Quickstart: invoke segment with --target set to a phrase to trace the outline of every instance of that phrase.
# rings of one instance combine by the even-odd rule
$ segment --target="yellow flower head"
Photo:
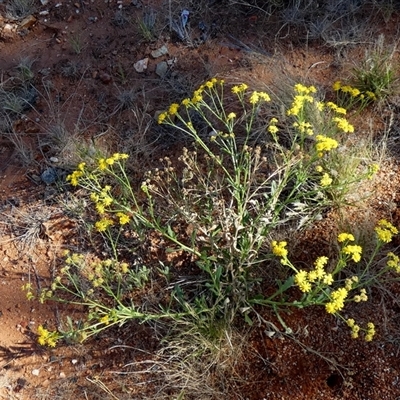
[[[365,337],[365,341],[369,342],[373,340],[373,336],[374,337],[376,332],[375,331],[375,327],[373,323],[372,322],[368,322],[370,323],[367,323],[367,331]]]
[[[168,110],[169,115],[173,116],[176,115],[179,109],[179,104],[175,103],[174,103],[172,104],[171,104]]]
[[[79,170],[76,170],[71,174],[66,177],[67,181],[69,181],[72,186],[78,186],[79,182],[79,178],[81,178],[84,174],[83,168],[82,170],[77,169]]]
[[[129,223],[130,219],[130,217],[128,215],[121,212],[119,212],[115,215],[119,218],[119,221],[120,225],[124,225],[128,223]]]
[[[329,273],[325,273],[325,275],[322,280],[324,284],[329,286],[330,284],[331,286],[334,281],[333,275]]]
[[[324,173],[320,181],[320,185],[323,187],[326,187],[331,185],[333,181],[333,180],[329,175],[328,173]]]
[[[340,81],[336,81],[332,86],[333,90],[336,91],[340,90],[341,88],[341,83]]]
[[[352,328],[355,324],[355,320],[351,318],[350,318],[346,320],[346,322],[348,326],[348,327]]]
[[[182,100],[181,104],[185,106],[186,107],[190,106],[191,102],[190,98],[184,98],[186,99]]]
[[[95,227],[98,232],[103,232],[107,230],[108,228],[109,227],[113,225],[113,221],[109,219],[105,218],[103,218],[95,223]]]
[[[55,347],[57,343],[57,342],[61,337],[59,333],[55,331],[56,332],[52,332],[46,329],[41,325],[39,325],[37,330],[38,336],[38,343],[43,346],[47,345],[47,346],[51,347]]]
[[[280,242],[274,241],[272,243],[272,251],[274,255],[279,257],[286,258],[288,254],[288,250],[286,249],[287,243],[288,242],[282,241]]]
[[[162,124],[164,122],[168,115],[167,112],[164,112],[160,113],[157,120],[158,124]]]
[[[387,263],[387,267],[390,269],[393,269],[395,272],[400,273],[400,257],[396,255],[392,252],[389,252],[387,255],[388,259]]]
[[[379,241],[380,241],[384,243],[388,243],[392,240],[393,236],[398,234],[398,229],[389,222],[383,219],[378,222],[378,226],[375,229]]]
[[[358,245],[347,245],[342,249],[343,253],[347,255],[351,255],[352,260],[355,262],[359,262],[361,259],[362,247]]]
[[[98,161],[98,168],[102,171],[106,169],[107,169],[108,165],[105,158],[100,158]]]
[[[327,263],[329,259],[325,256],[319,256],[314,263],[315,267],[318,268],[324,268],[324,267]]]
[[[338,242],[341,243],[347,241],[354,241],[355,239],[353,235],[348,233],[340,233],[338,236]]]
[[[231,90],[233,94],[238,94],[242,93],[248,89],[248,86],[246,84],[242,83],[243,84],[233,86]]]
[[[250,104],[253,104],[254,105],[259,102],[260,98],[259,93],[256,91],[254,91],[251,95],[249,100]]]
[[[376,95],[374,95],[376,94],[370,91],[367,91],[365,92],[368,97],[372,100],[373,100],[373,101],[377,99]]]
[[[338,142],[334,139],[321,135],[317,135],[316,138],[317,142],[315,146],[318,153],[323,153],[324,151],[327,152],[338,147]]]
[[[353,133],[354,131],[354,126],[349,123],[345,118],[340,117],[337,117],[333,118],[333,120],[337,125],[339,129],[346,133]]]
[[[307,271],[301,270],[295,275],[294,281],[295,283],[303,293],[305,293],[310,292],[312,288]]]
[[[268,128],[268,132],[272,134],[276,134],[279,130],[279,128],[278,127],[274,125],[270,125]]]
[[[317,90],[314,86],[310,86],[308,87],[304,85],[299,83],[294,86],[295,91],[300,94],[305,94],[307,95],[311,93],[316,93],[317,91]]]
[[[344,302],[348,295],[348,291],[344,288],[340,288],[332,292],[330,296],[331,300],[330,302],[326,303],[325,308],[327,313],[333,314],[343,309],[344,307]]]

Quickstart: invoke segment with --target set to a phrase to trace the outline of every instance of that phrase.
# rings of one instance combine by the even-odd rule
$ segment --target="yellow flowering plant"
[[[359,113],[365,109],[369,105],[378,100],[377,95],[373,91],[367,90],[360,90],[356,87],[348,85],[344,85],[341,81],[335,81],[332,87],[333,90],[336,94],[336,103],[348,110],[354,110]]]
[[[333,89],[337,96],[337,103],[350,110],[354,110],[359,113],[368,106],[373,103],[383,99],[391,93],[396,80],[395,72],[392,62],[392,57],[394,53],[394,48],[392,54],[388,49],[384,42],[383,36],[380,36],[373,47],[367,52],[365,57],[353,70],[352,76],[350,79],[351,84],[344,84],[339,80],[333,84]]]
[[[76,305],[84,308],[87,313],[87,318],[77,325],[68,318],[63,327],[56,331],[50,331],[39,325],[37,332],[39,345],[54,347],[60,339],[65,339],[69,341],[83,341],[105,329],[115,325],[121,326],[128,321],[134,319],[146,320],[164,318],[169,314],[144,313],[133,304],[130,298],[133,292],[142,290],[150,279],[150,271],[146,266],[137,264],[129,264],[125,262],[119,262],[114,259],[108,259],[96,262],[88,262],[82,254],[66,252],[64,265],[48,287],[43,287],[37,297],[39,301],[54,301]],[[23,289],[27,291],[27,297],[31,300],[36,297],[31,286],[26,285]]]
[[[202,331],[215,331],[215,326],[231,323],[236,316],[242,314],[251,323],[249,314],[258,303],[277,308],[282,305],[301,307],[311,304],[331,304],[327,310],[336,315],[348,299],[348,293],[357,287],[332,289],[339,270],[329,272],[326,258],[316,260],[313,271],[298,270],[289,262],[286,242],[272,242],[272,252],[269,244],[274,233],[281,228],[299,229],[310,223],[333,205],[350,183],[366,178],[366,172],[351,180],[340,180],[333,170],[338,167],[335,156],[343,138],[354,130],[341,108],[318,100],[316,87],[299,84],[295,86],[292,101],[282,115],[276,112],[271,95],[263,91],[251,90],[246,83],[230,86],[220,79],[213,78],[196,89],[192,96],[171,105],[158,116],[158,122],[173,135],[179,133],[192,140],[191,148],[184,148],[176,164],[167,156],[161,160],[163,167],[146,172],[138,188],[132,183],[126,162],[128,155],[119,153],[83,161],[67,178],[71,185],[85,190],[91,203],[91,233],[103,237],[111,254],[110,260],[88,263],[79,255],[70,253],[52,284],[38,295],[41,300],[63,301],[82,306],[89,312],[76,333],[63,333],[82,339],[115,325],[121,325],[130,319],[148,320],[161,318],[190,320],[202,325]],[[132,254],[142,248],[150,236],[162,242],[157,258],[163,257],[162,252],[183,255],[197,270],[193,279],[185,285],[169,283],[179,280],[180,272],[172,257],[168,263],[163,260],[163,270],[142,262],[134,267],[123,257],[122,246]],[[279,257],[287,271],[296,272],[267,299],[256,291],[261,278],[260,268],[271,261],[272,256]],[[168,278],[168,285],[163,289],[155,311],[145,311],[136,292],[150,279],[150,271],[157,270]],[[351,262],[359,262],[363,251],[347,237],[341,251],[339,269]],[[298,287],[303,294],[302,300],[288,301],[283,294],[292,286]],[[126,244],[126,238],[135,238],[135,244]],[[364,293],[356,293],[363,301]],[[32,297],[32,287],[28,293]]]
[[[375,228],[376,236],[374,250],[367,258],[363,256],[363,248],[355,243],[355,237],[351,233],[343,232],[338,235],[337,240],[340,247],[338,260],[330,260],[325,256],[318,257],[314,263],[313,268],[309,270],[299,269],[291,262],[288,256],[287,243],[273,241],[271,245],[272,253],[280,259],[281,264],[288,267],[294,274],[283,284],[278,292],[267,298],[257,299],[257,304],[270,305],[276,307],[284,305],[303,308],[310,306],[323,306],[326,312],[336,316],[346,323],[351,330],[351,337],[355,339],[359,337],[359,332],[363,330],[365,342],[371,341],[375,334],[375,325],[369,321],[366,328],[362,328],[351,318],[346,319],[343,315],[346,303],[358,303],[368,301],[367,289],[383,275],[391,272],[400,273],[400,258],[392,252],[387,253],[387,265],[377,271],[370,271],[383,246],[391,241],[394,235],[399,233],[398,229],[386,220],[380,220]],[[276,298],[278,294],[283,297],[284,292],[294,286],[302,294],[300,300],[289,301],[287,298],[279,304]],[[354,274],[351,264],[363,264],[358,270],[358,274]]]

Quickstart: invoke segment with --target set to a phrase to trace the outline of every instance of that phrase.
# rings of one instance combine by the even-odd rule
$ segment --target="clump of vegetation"
[[[22,19],[35,12],[36,8],[34,0],[10,0],[9,2],[8,0],[6,7],[7,17],[15,20]]]
[[[84,49],[85,46],[84,43],[82,36],[79,34],[72,34],[69,38],[68,40],[72,50],[74,54],[81,54]]]
[[[348,109],[354,109],[359,112],[372,103],[385,99],[393,90],[394,84],[396,80],[395,72],[391,61],[393,54],[388,51],[384,43],[384,36],[380,37],[372,49],[366,52],[364,60],[357,66],[353,70],[353,76],[350,84],[344,84],[338,81],[333,84],[333,89],[337,94],[337,103]]]
[[[144,40],[149,41],[155,40],[156,36],[155,31],[157,16],[156,12],[152,9],[148,10],[144,11],[142,17],[137,19],[137,24],[139,31],[140,35],[142,36]]]
[[[340,174],[341,157],[349,157],[339,147],[355,129],[345,117],[346,110],[331,102],[322,102],[314,86],[295,85],[291,103],[283,114],[278,113],[269,94],[262,91],[251,91],[245,83],[230,87],[222,80],[214,78],[200,86],[191,97],[174,104],[158,116],[158,122],[174,132],[179,131],[193,140],[192,149],[184,148],[177,167],[168,157],[162,159],[163,168],[148,171],[139,187],[133,186],[126,164],[127,154],[116,153],[111,156],[101,156],[81,162],[68,179],[71,185],[86,190],[97,218],[89,223],[90,230],[102,236],[111,252],[109,260],[88,260],[81,254],[67,253],[64,267],[59,270],[50,286],[35,294],[31,286],[27,288],[29,298],[38,297],[40,301],[53,300],[83,306],[88,318],[78,324],[67,324],[52,335],[50,331],[39,332],[40,342],[50,345],[61,338],[82,340],[114,325],[120,326],[133,319],[142,321],[161,320],[172,321],[210,340],[219,340],[237,318],[243,317],[250,325],[257,314],[256,306],[265,306],[275,310],[278,319],[285,325],[279,313],[280,307],[296,307],[323,306],[327,312],[341,319],[350,327],[353,339],[363,330],[365,341],[371,341],[375,333],[373,320],[362,326],[342,314],[346,303],[368,301],[367,289],[385,272],[400,270],[399,259],[392,253],[388,253],[386,267],[377,272],[373,269],[381,249],[399,230],[384,219],[377,225],[374,251],[365,253],[351,233],[344,232],[338,235],[339,251],[336,259],[322,255],[316,259],[312,269],[299,268],[290,260],[286,242],[275,239],[283,233],[309,225],[327,209],[345,204],[347,194],[355,184],[373,176],[379,165],[358,163],[352,174]],[[143,291],[158,276],[166,280],[164,289],[151,306],[142,301]],[[147,254],[147,262],[140,257],[140,248],[149,237],[159,241],[166,254],[154,256]],[[195,271],[194,275],[182,281],[173,255],[184,257]],[[267,268],[274,282],[267,295],[259,289]],[[122,249],[128,246],[132,254],[124,258]],[[357,263],[359,273],[353,272]]]

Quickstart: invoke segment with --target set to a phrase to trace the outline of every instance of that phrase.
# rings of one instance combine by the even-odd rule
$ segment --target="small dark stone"
[[[101,83],[108,84],[112,81],[112,77],[108,74],[104,72],[101,72],[99,75],[99,79],[103,82]]]
[[[40,177],[43,182],[48,185],[52,184],[57,180],[58,176],[56,169],[50,167],[43,171]]]

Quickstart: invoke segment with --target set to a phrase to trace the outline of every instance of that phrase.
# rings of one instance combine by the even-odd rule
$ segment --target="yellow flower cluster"
[[[116,213],[116,215],[119,219],[119,223],[120,225],[124,225],[130,222],[130,216],[122,212],[120,212]]]
[[[85,171],[85,167],[86,163],[82,162],[83,163],[78,164],[77,169],[67,176],[66,180],[70,182],[72,186],[77,186],[79,183],[79,178],[80,178],[84,175]]]
[[[327,313],[332,314],[336,313],[344,308],[344,302],[348,295],[348,290],[343,287],[333,291],[330,295],[330,299],[331,301],[325,304],[325,308]]]
[[[317,143],[316,143],[315,147],[317,152],[318,152],[319,157],[323,157],[323,152],[327,152],[338,147],[338,143],[336,140],[323,135],[317,135],[316,138]]]
[[[348,241],[355,241],[355,239],[353,235],[348,233],[340,233],[337,239],[339,243],[340,243]]]
[[[264,102],[269,102],[271,99],[269,95],[267,93],[263,92],[253,91],[253,92],[250,97],[249,102],[254,105],[258,103],[262,100],[266,101]]]
[[[373,323],[372,322],[368,322],[367,325],[367,331],[365,337],[365,341],[369,342],[373,340],[373,336],[374,337],[376,332],[375,331],[375,327]]]
[[[108,218],[103,218],[101,219],[95,223],[95,227],[98,232],[103,232],[107,230],[108,228],[114,224],[114,221]]]
[[[303,94],[307,95],[312,93],[316,93],[317,91],[317,90],[314,86],[310,86],[308,87],[302,84],[299,83],[294,86],[295,91],[299,94]]]
[[[359,336],[360,326],[356,324],[354,318],[350,318],[346,320],[346,322],[347,326],[351,328],[352,334],[351,332],[351,337],[356,340]],[[368,322],[365,337],[365,341],[368,342],[372,341],[374,336],[375,336],[375,327],[373,323],[372,322]]]
[[[301,270],[295,275],[294,280],[295,283],[303,293],[307,293],[311,291],[313,283],[322,283],[329,286],[333,283],[333,278],[332,274],[328,273],[324,270],[324,266],[328,263],[328,258],[324,256],[320,256],[314,263],[315,268],[309,272]]]
[[[396,255],[393,252],[389,252],[387,255],[388,259],[387,263],[387,267],[393,270],[398,273],[400,273],[400,257]]]
[[[343,243],[343,241],[346,245],[342,248],[342,252],[343,254],[351,256],[351,258],[354,262],[358,262],[361,260],[362,248],[361,246],[348,244],[346,243],[355,241],[355,239],[353,235],[349,233],[340,233],[337,239],[339,243]]]
[[[197,89],[193,93],[192,98],[186,98],[180,103],[187,108],[192,107],[199,103],[203,101],[203,95],[206,90],[213,89],[217,83],[224,84],[224,80],[215,78],[213,78],[203,84]],[[172,103],[169,107],[167,111],[161,112],[158,116],[157,120],[160,125],[167,121],[171,123],[171,117],[177,115],[179,110],[180,104],[176,103]],[[239,92],[247,89],[247,85],[243,84],[239,86]]]
[[[160,124],[160,125],[164,122],[168,115],[168,113],[167,112],[164,112],[160,113],[157,120],[158,124]],[[188,100],[189,102],[191,101],[189,100]]]
[[[287,112],[287,116],[288,115],[298,116],[306,103],[314,103],[314,98],[312,94],[317,92],[316,88],[313,86],[308,87],[301,84],[296,84],[294,87],[295,92],[298,93],[294,97],[291,107]]]
[[[35,298],[35,296],[33,292],[33,287],[31,283],[26,283],[20,288],[24,291],[26,291],[26,296],[27,300],[31,300]]]
[[[332,110],[338,114],[343,114],[344,116],[347,112],[348,111],[344,108],[339,106],[332,102],[327,102],[326,105],[327,106]]]
[[[303,108],[305,103],[307,102],[309,103],[313,103],[314,99],[312,96],[308,95],[295,95],[294,100],[291,105],[291,108],[287,111],[287,115],[289,115],[298,116],[300,112]]]
[[[329,175],[328,173],[324,173],[320,181],[320,185],[323,187],[326,187],[331,185],[333,181],[333,180]]]
[[[374,228],[378,238],[378,240],[384,243],[388,243],[392,241],[393,236],[398,234],[399,233],[397,228],[395,227],[389,222],[383,219],[378,222],[378,226]]]
[[[355,303],[364,302],[368,301],[368,297],[366,293],[366,289],[362,288],[359,295],[355,295],[353,299]]]
[[[129,265],[124,262],[119,262],[112,259],[108,259],[98,262],[92,263],[90,267],[91,267],[91,272],[86,276],[91,283],[94,288],[100,287],[102,285],[107,281],[114,278],[117,274],[127,274],[129,271]],[[93,288],[90,293],[88,291],[87,295],[93,294]]]
[[[276,242],[278,241],[273,241],[271,245],[272,249],[272,252],[275,256],[283,258],[287,258],[288,252],[287,248],[286,250],[287,243],[286,241]]]
[[[342,248],[342,250],[343,254],[350,255],[353,261],[355,262],[359,262],[361,259],[362,247],[358,245],[348,245]]]
[[[91,193],[90,197],[91,199],[95,204],[96,211],[101,215],[105,213],[106,209],[106,207],[108,207],[112,204],[114,200],[110,194],[111,188],[111,186],[107,185],[99,192],[101,193]]]
[[[84,255],[75,253],[70,254],[70,253],[68,250],[65,252],[65,256],[67,256],[65,263],[68,265],[80,265],[84,260]],[[63,273],[65,272],[61,271],[59,271]]]
[[[241,83],[243,84],[233,86],[231,89],[231,92],[235,94],[239,94],[244,92],[248,89],[248,85],[244,84],[246,83]]]
[[[46,329],[41,325],[39,325],[37,330],[38,334],[38,343],[43,346],[47,345],[47,346],[51,347],[55,347],[57,343],[57,342],[61,337],[59,333],[57,332],[52,332]]]
[[[278,119],[276,118],[271,118],[270,123],[267,130],[269,130],[267,131],[273,135],[275,135],[279,130],[279,128],[275,125],[278,123]]]
[[[355,285],[357,285],[357,284],[359,280],[358,276],[353,276],[350,278],[346,278],[345,283],[345,287],[348,291],[352,290]]]
[[[353,133],[354,131],[354,126],[349,123],[345,118],[340,117],[337,117],[333,118],[333,120],[337,125],[339,129],[346,133]]]
[[[311,123],[307,122],[294,122],[293,125],[293,127],[297,128],[300,133],[305,133],[310,136],[312,136],[314,133]]]
[[[362,101],[367,96],[368,100],[376,101],[376,96],[373,92],[369,91],[361,92],[358,88],[352,87],[349,85],[342,85],[341,81],[336,81],[332,86],[333,90],[336,91],[341,91],[341,92],[349,95],[354,98],[359,97]]]
[[[373,163],[375,164],[370,164],[368,167],[368,179],[372,179],[374,175],[378,172],[380,168],[379,164],[377,164]]]
[[[360,326],[356,324],[354,319],[352,318],[350,318],[346,320],[346,323],[349,328],[351,328],[351,336],[353,339],[357,339],[359,336]]]
[[[111,157],[105,158],[99,158],[97,162],[98,167],[101,171],[105,170],[110,166],[111,166],[116,162],[120,160],[124,160],[130,157],[129,156],[128,154],[120,153],[114,153]]]
[[[172,103],[169,108],[168,110],[168,114],[171,116],[172,116],[176,115],[179,109],[179,104],[175,103]]]

